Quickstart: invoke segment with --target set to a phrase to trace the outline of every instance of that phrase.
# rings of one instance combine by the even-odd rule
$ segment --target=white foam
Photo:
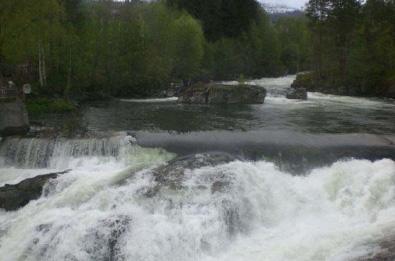
[[[31,203],[16,212],[0,212],[0,255],[4,261],[28,260],[103,260],[110,255],[127,260],[147,261],[166,260],[178,261],[197,260],[211,261],[216,260],[285,260],[343,260],[367,251],[369,246],[361,247],[368,241],[374,240],[394,226],[395,216],[395,162],[388,160],[374,162],[358,160],[339,162],[330,167],[313,170],[309,176],[298,177],[282,172],[269,162],[234,162],[218,166],[185,171],[178,190],[156,182],[150,168],[172,157],[157,150],[142,150],[131,156],[128,166],[112,160],[97,166],[93,161],[91,166],[85,165],[62,177],[48,187],[49,195]],[[212,185],[219,181],[225,185],[220,192],[212,193]],[[150,191],[157,191],[150,196],[145,195]]]
[[[123,102],[140,103],[155,103],[172,102],[176,102],[178,99],[178,97],[171,97],[167,98],[162,98],[144,99],[121,99],[119,100]]]

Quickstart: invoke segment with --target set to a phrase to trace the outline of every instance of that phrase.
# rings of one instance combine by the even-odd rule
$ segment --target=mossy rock
[[[298,89],[301,88],[306,90],[310,92],[317,91],[317,87],[315,79],[315,76],[313,72],[303,72],[305,73],[301,73],[297,74],[295,81],[292,84],[292,88]]]
[[[183,103],[192,104],[263,104],[266,96],[266,90],[263,88],[258,86],[242,84],[236,85],[212,84],[206,84],[198,83],[181,92],[179,98],[179,102]]]

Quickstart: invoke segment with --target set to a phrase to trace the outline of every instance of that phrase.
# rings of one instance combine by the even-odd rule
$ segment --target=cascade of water
[[[125,156],[132,148],[133,137],[123,135],[119,135],[110,137],[102,138],[66,139],[62,138],[51,139],[41,138],[10,138],[3,141],[0,145],[0,166],[5,165],[26,168],[65,168],[74,158],[93,157],[107,157],[120,158]]]
[[[35,261],[40,260],[123,260],[150,261],[169,260],[176,261],[199,260],[205,261],[222,260],[275,260],[349,260],[375,248],[370,244],[395,228],[392,222],[395,214],[395,163],[389,159],[375,162],[356,160],[336,163],[329,167],[317,169],[306,176],[294,176],[281,171],[270,162],[243,162],[237,160],[229,163],[193,168],[168,165],[165,179],[156,178],[157,173],[149,168],[137,172],[122,183],[117,182],[125,171],[112,167],[94,174],[82,169],[61,177],[55,184],[47,188],[49,194],[14,213],[0,213],[0,255],[4,261],[23,260]],[[156,153],[146,151],[134,156],[134,165],[144,160],[150,167],[152,159],[160,156]],[[204,161],[202,157],[197,157],[196,161]]]

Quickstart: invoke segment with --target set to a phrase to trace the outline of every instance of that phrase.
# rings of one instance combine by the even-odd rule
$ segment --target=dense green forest
[[[306,16],[291,17],[285,16],[272,20],[256,0],[179,0],[147,1],[131,0],[122,2],[106,0],[20,0],[16,1],[0,0],[0,78],[11,79],[19,85],[27,82],[33,84],[35,94],[68,98],[89,94],[142,97],[156,95],[169,87],[172,82],[208,80],[223,80],[283,75],[309,70],[314,72],[307,78],[319,91],[356,95],[383,95],[395,86],[395,0],[310,0],[306,7]]]
[[[310,79],[305,80],[313,81],[312,85],[317,90],[340,94],[395,97],[395,0],[369,0],[365,1],[351,0],[310,0],[306,9],[306,14],[309,19],[309,27],[312,33],[313,52],[312,59],[312,65],[314,72]]]
[[[309,65],[309,35],[307,27],[307,20],[303,17],[283,17],[274,23],[255,0],[231,0],[227,1],[213,0],[175,0],[148,2],[134,1],[117,2],[105,0],[95,1],[73,0],[20,0],[16,1],[0,0],[0,78],[10,78],[20,85],[26,82],[32,83],[36,94],[69,98],[87,93],[108,95],[141,97],[154,95],[169,87],[171,82],[207,80],[219,80],[282,75],[307,69]]]

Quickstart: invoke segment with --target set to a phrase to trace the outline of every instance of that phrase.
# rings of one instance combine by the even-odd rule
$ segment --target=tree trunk
[[[67,99],[69,99],[69,95],[71,87],[71,83],[72,67],[72,51],[70,46],[69,51],[69,64],[68,69],[67,84],[64,93],[64,97]]]
[[[47,77],[45,56],[45,50],[46,49],[42,48],[42,64],[43,80],[43,85],[44,83],[43,87],[45,87],[47,84]]]
[[[42,66],[42,51],[41,42],[38,47],[38,65],[39,77],[40,87],[43,87],[44,85],[43,77]]]

